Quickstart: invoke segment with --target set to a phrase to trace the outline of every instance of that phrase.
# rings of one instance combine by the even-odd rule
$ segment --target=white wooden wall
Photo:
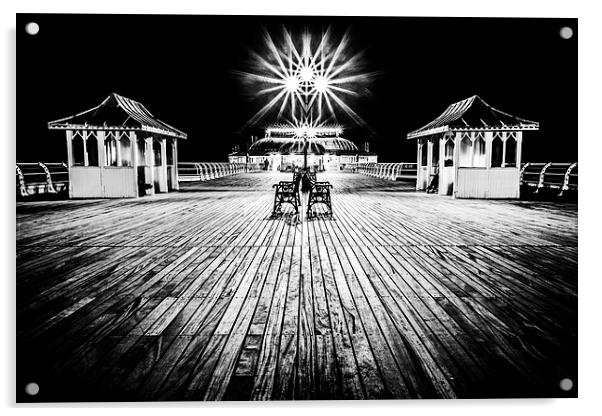
[[[136,170],[132,167],[105,167],[101,173],[101,178],[103,189],[102,196],[106,198],[118,198],[137,197],[138,193],[135,175],[136,177]]]
[[[101,175],[101,168],[97,167],[73,166],[69,168],[69,194],[70,198],[94,198],[103,197],[103,189]]]
[[[457,183],[455,187],[455,196],[458,198],[472,198],[489,199],[500,198],[507,199],[519,198],[520,194],[520,168],[458,168]]]
[[[455,166],[448,166],[446,167],[441,163],[439,179],[439,195],[453,195],[454,184],[455,174]]]
[[[124,133],[130,142],[131,157],[131,166],[121,166],[121,147],[118,139],[117,154],[117,166],[106,166],[105,143],[105,131],[95,131],[97,142],[98,166],[89,166],[86,148],[86,142],[84,138],[84,166],[74,166],[72,142],[73,138],[73,131],[66,131],[69,174],[69,194],[71,198],[121,198],[138,196],[138,165],[144,169],[146,184],[155,185],[146,192],[151,195],[155,192],[168,192],[168,174],[166,153],[168,144],[165,138],[160,138],[161,165],[154,167],[154,157],[152,145],[152,138],[143,138],[144,155],[139,154],[137,144],[138,137],[135,132]],[[171,142],[174,163],[173,167],[169,172],[172,189],[179,189],[177,169],[177,141]]]

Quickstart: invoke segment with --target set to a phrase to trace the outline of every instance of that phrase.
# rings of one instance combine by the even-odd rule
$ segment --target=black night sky
[[[262,136],[261,126],[240,130],[259,108],[245,96],[234,70],[245,70],[249,49],[259,50],[262,43],[262,26],[277,33],[283,25],[295,32],[305,28],[321,30],[331,25],[337,35],[350,28],[353,51],[366,50],[367,70],[383,72],[370,86],[372,94],[353,107],[371,127],[371,132],[348,124],[344,136],[359,144],[367,140],[379,155],[379,161],[416,161],[415,142],[406,140],[404,135],[436,118],[450,103],[478,94],[492,106],[523,118],[540,122],[540,132],[526,132],[523,148],[523,161],[545,161],[568,162],[577,160],[577,19],[517,19],[356,17],[177,16],[92,15],[19,15],[17,20],[17,161],[66,161],[66,148],[63,132],[50,132],[45,128],[48,121],[74,114],[97,105],[112,91],[141,102],[158,118],[188,133],[189,140],[180,143],[180,161],[225,161],[234,144],[245,146],[252,134]],[[40,24],[40,33],[34,37],[22,30],[30,20]],[[559,31],[562,26],[571,26],[575,34],[569,41],[559,37]]]

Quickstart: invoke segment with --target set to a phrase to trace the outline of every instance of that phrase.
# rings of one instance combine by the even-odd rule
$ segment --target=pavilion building
[[[135,197],[179,189],[177,169],[178,153],[177,140],[188,138],[185,133],[157,119],[140,103],[112,92],[100,105],[72,116],[49,122],[47,127],[52,130],[62,130],[66,131],[67,149],[67,162],[69,173],[69,198],[114,198]]]
[[[353,142],[340,136],[342,132],[342,128],[317,128],[310,132],[307,138],[307,132],[298,131],[303,129],[273,127],[266,129],[265,137],[252,143],[247,153],[236,150],[229,155],[229,163],[241,163],[264,164],[267,159],[269,171],[286,171],[303,166],[305,155],[305,146],[300,145],[306,136],[307,144],[307,165],[319,171],[337,171],[343,169],[348,165],[363,163],[377,162],[378,158],[376,154],[369,152],[368,143],[364,144],[364,149],[360,150]]]
[[[520,118],[493,108],[478,96],[474,96],[450,105],[440,116],[426,125],[407,134],[407,139],[417,139],[417,191],[426,189],[433,176],[438,174],[439,195],[452,195],[457,198],[520,198],[520,174],[523,131],[539,130],[539,123]]]

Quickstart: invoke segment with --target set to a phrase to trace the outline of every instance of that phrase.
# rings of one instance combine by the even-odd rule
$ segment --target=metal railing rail
[[[399,163],[367,163],[348,165],[346,169],[363,174],[383,179],[392,180],[404,179],[415,180],[417,176],[417,163],[405,162]]]
[[[33,162],[35,163],[16,163],[16,179],[17,195],[24,197],[41,194],[55,194],[67,191],[69,180],[68,166],[64,163],[49,162],[51,163]]]
[[[209,162],[178,162],[178,177],[180,182],[206,181],[246,172],[252,172],[260,170],[259,164],[231,163]]]
[[[521,186],[530,187],[535,187],[534,193],[539,193],[540,190],[549,189],[559,189],[559,196],[562,196],[564,192],[569,190],[576,191],[578,188],[578,167],[577,162],[571,163],[543,162],[536,163],[530,162],[522,165],[521,169],[520,178]]]

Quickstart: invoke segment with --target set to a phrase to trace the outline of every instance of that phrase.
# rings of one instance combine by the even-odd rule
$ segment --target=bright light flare
[[[299,79],[295,76],[290,76],[286,78],[285,83],[286,89],[288,93],[296,93],[299,88]]]
[[[328,90],[329,86],[329,84],[328,79],[324,76],[317,76],[314,82],[314,86],[317,92],[320,93],[324,93]]]
[[[254,124],[271,115],[277,115],[272,121],[277,123],[284,119],[292,120],[292,125],[299,127],[306,126],[318,126],[328,122],[337,122],[337,116],[343,115],[359,125],[368,126],[350,106],[349,98],[360,97],[375,74],[362,72],[362,53],[353,54],[348,50],[349,42],[349,34],[345,33],[337,42],[333,39],[330,28],[319,36],[306,31],[295,38],[287,29],[283,29],[282,39],[277,43],[267,31],[263,32],[267,50],[263,53],[252,52],[253,64],[253,72],[240,72],[246,85],[252,89],[253,96],[265,99],[265,103],[246,125]],[[297,131],[304,136],[322,133],[313,130]]]
[[[311,81],[314,76],[314,72],[311,67],[307,66],[305,66],[300,69],[299,74],[301,78],[303,81],[307,82]]]

